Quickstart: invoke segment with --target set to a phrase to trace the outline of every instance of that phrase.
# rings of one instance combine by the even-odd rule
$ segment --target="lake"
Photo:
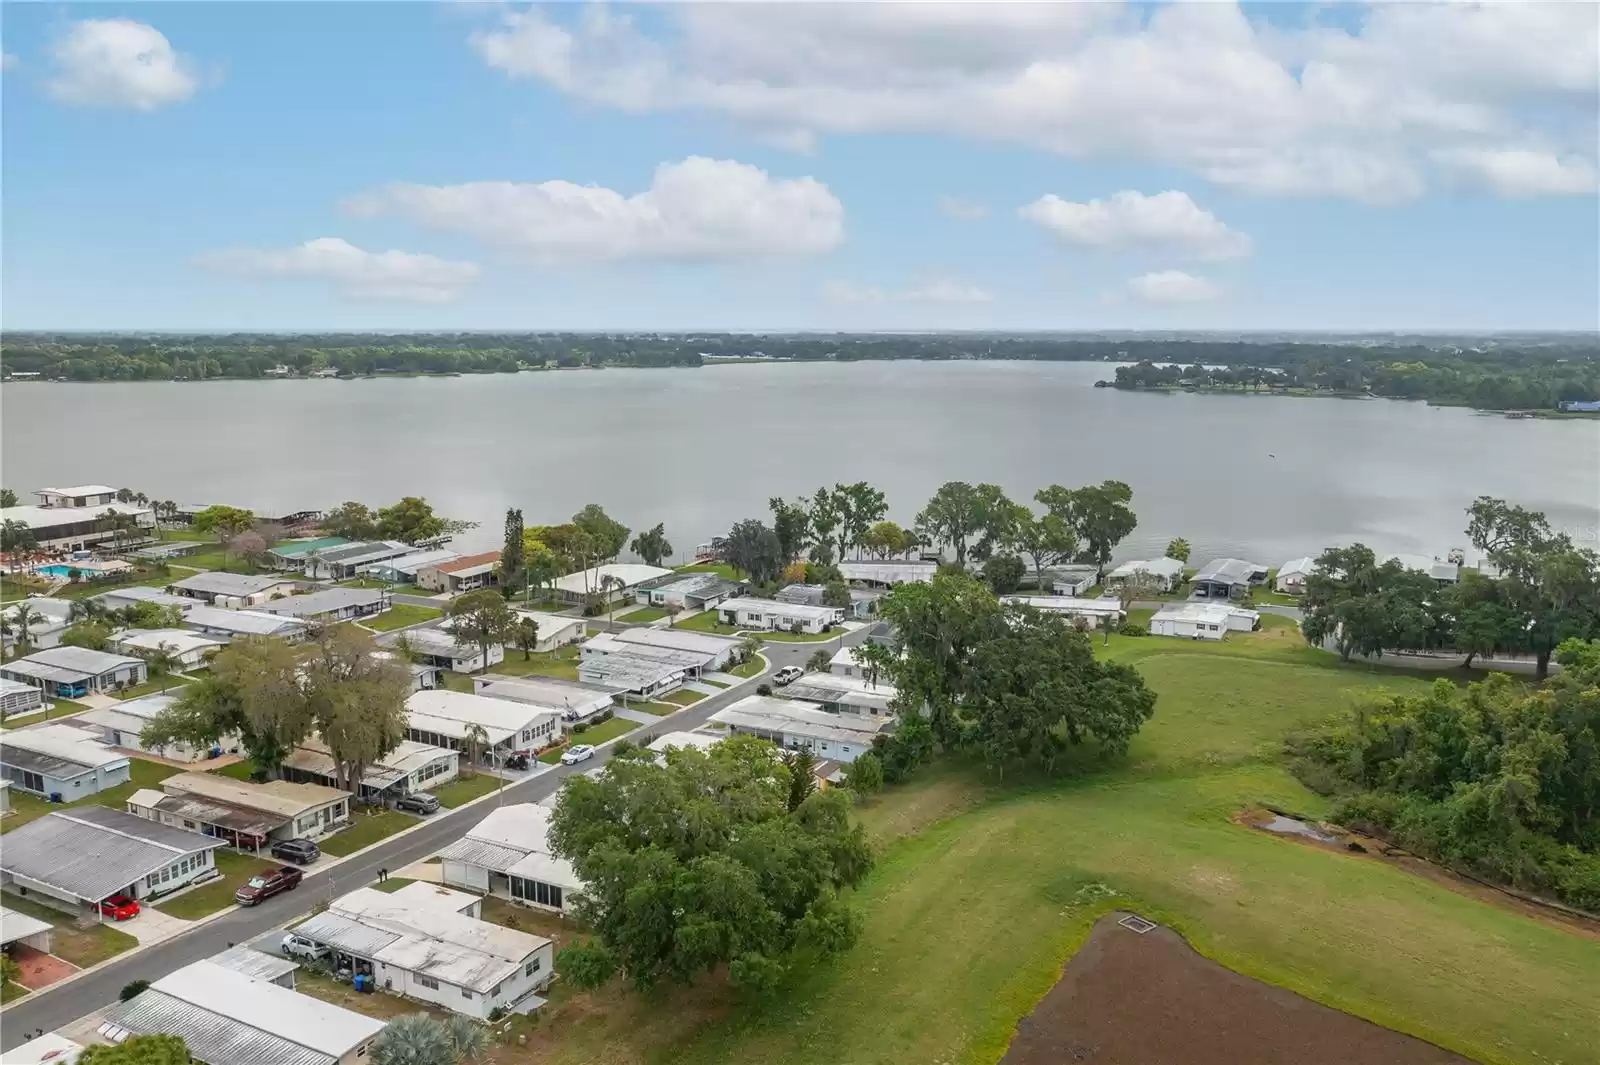
[[[679,370],[608,370],[369,380],[166,382],[9,385],[0,390],[0,478],[22,496],[48,484],[109,483],[184,502],[227,502],[268,511],[332,506],[351,498],[379,506],[407,494],[426,496],[441,514],[482,522],[461,544],[497,546],[506,506],[520,506],[528,524],[558,522],[592,501],[635,529],[663,521],[680,557],[743,517],[768,517],[768,497],[800,495],[839,481],[867,480],[887,492],[893,518],[907,525],[938,485],[949,480],[997,482],[1019,501],[1051,482],[1073,487],[1114,477],[1133,485],[1139,526],[1118,557],[1148,557],[1180,534],[1192,542],[1195,562],[1229,554],[1271,564],[1357,539],[1383,551],[1439,554],[1466,543],[1464,510],[1478,494],[1499,495],[1539,510],[1593,547],[1600,504],[1600,421],[1514,420],[1413,403],[1282,397],[1135,393],[1091,387],[1112,372],[1106,364],[973,362],[764,363]]]

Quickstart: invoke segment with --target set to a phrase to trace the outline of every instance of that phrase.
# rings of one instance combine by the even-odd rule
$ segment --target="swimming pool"
[[[82,569],[62,564],[53,564],[36,568],[34,573],[44,576],[65,578],[69,576],[70,572],[76,568],[81,575]]]

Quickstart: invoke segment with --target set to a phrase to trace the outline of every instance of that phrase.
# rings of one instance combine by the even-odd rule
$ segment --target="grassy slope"
[[[1161,696],[1158,713],[1121,764],[1105,767],[1086,760],[1084,775],[1058,783],[997,785],[977,769],[945,768],[876,800],[862,814],[877,840],[892,841],[859,896],[867,917],[861,943],[841,959],[802,972],[762,1011],[734,1005],[716,983],[645,998],[610,988],[604,998],[561,994],[553,1003],[550,1061],[709,1062],[743,1060],[802,1065],[836,1060],[845,1046],[853,1063],[994,1062],[1002,1053],[1017,1022],[1052,984],[1097,914],[1121,901],[1178,927],[1202,950],[1231,967],[1488,1062],[1581,1061],[1600,1040],[1591,991],[1600,976],[1600,946],[1369,859],[1281,841],[1230,823],[1239,808],[1264,801],[1316,815],[1325,805],[1276,764],[1283,731],[1334,714],[1362,690],[1417,688],[1422,678],[1336,666],[1331,659],[1297,646],[1284,626],[1257,635],[1210,646],[1157,638],[1113,638],[1105,653],[1138,665]]]

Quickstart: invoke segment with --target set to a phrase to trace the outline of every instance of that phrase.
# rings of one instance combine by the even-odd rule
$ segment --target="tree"
[[[611,574],[603,574],[600,579],[600,591],[607,607],[607,631],[612,631],[614,620],[614,615],[620,592],[626,587],[626,582],[620,578]]]
[[[1132,611],[1137,602],[1153,600],[1160,593],[1159,584],[1152,575],[1142,570],[1138,570],[1131,574],[1117,586],[1116,592],[1120,607],[1125,615]]]
[[[489,1029],[467,1017],[459,1014],[453,1014],[445,1021],[454,1054],[454,1061],[459,1062],[476,1060],[487,1054],[492,1044],[492,1040]]]
[[[538,623],[534,618],[519,615],[515,636],[516,645],[522,650],[525,661],[531,659],[531,653],[537,646],[539,636]]]
[[[1021,559],[1013,555],[995,555],[987,560],[982,567],[982,574],[985,581],[997,595],[1007,595],[1017,591],[1027,570]]]
[[[503,597],[508,598],[513,594],[517,586],[525,583],[524,568],[525,529],[521,509],[507,508],[504,527],[504,541],[500,561],[500,584]]]
[[[1168,544],[1164,553],[1166,557],[1187,563],[1190,559],[1191,551],[1189,542],[1182,537],[1171,540]]]
[[[372,1065],[453,1065],[458,1059],[455,1041],[447,1024],[425,1013],[416,1013],[395,1018],[386,1025],[372,1045]]]
[[[778,539],[780,554],[785,563],[796,558],[808,545],[811,528],[810,518],[804,498],[798,503],[789,503],[781,498],[775,497],[768,500],[773,517],[773,530]]]
[[[171,675],[178,670],[180,663],[176,649],[171,643],[161,641],[155,648],[142,650],[137,654],[145,660],[148,676],[153,680],[161,680],[161,692],[167,691],[171,684]]]
[[[735,524],[727,536],[723,556],[725,561],[737,571],[746,574],[752,582],[761,583],[776,580],[784,562],[781,546],[775,533],[757,519],[749,519]]]
[[[120,1002],[127,1002],[136,997],[150,986],[150,980],[136,979],[124,985],[120,991],[118,997]]]
[[[220,544],[226,545],[229,541],[252,528],[255,523],[255,515],[250,510],[224,505],[213,505],[197,513],[192,520],[192,526],[197,533],[215,536]]]
[[[673,547],[664,534],[664,523],[659,523],[652,528],[641,533],[634,538],[630,546],[632,551],[651,566],[660,566],[662,562],[673,554]]]
[[[883,765],[877,754],[869,751],[860,755],[845,767],[845,787],[859,795],[868,795],[882,788],[884,781],[884,772]]]
[[[1121,481],[1107,480],[1098,485],[1069,490],[1055,484],[1040,490],[1034,498],[1051,513],[1059,517],[1074,531],[1080,544],[1079,559],[1097,566],[1097,580],[1103,580],[1104,571],[1117,544],[1127,537],[1137,525],[1137,519],[1129,504],[1133,495],[1131,487]]]
[[[43,615],[25,601],[13,604],[7,619],[20,651],[31,647],[32,626],[45,620]]]
[[[228,540],[224,546],[224,554],[243,558],[253,564],[260,564],[264,559],[268,550],[266,539],[252,528]]]
[[[597,775],[575,777],[563,788],[552,819],[550,838],[555,853],[571,862],[586,888],[573,907],[580,922],[595,934],[562,952],[559,963],[566,980],[580,987],[597,987],[620,973],[642,990],[666,979],[684,982],[725,965],[734,985],[758,991],[773,987],[797,947],[825,955],[848,947],[857,935],[858,919],[839,894],[865,877],[872,860],[862,827],[850,824],[848,799],[837,791],[812,794],[792,811],[788,806],[791,776],[775,746],[749,736],[733,736],[707,751],[674,748],[659,763],[652,752],[614,756]]]
[[[0,954],[0,985],[14,985],[19,984],[22,976],[20,967],[9,954]]]
[[[469,777],[475,775],[479,764],[490,743],[488,733],[481,724],[474,722],[468,724],[464,730],[463,743],[465,756],[463,770]]]
[[[354,541],[370,540],[377,535],[377,521],[371,510],[365,504],[355,501],[347,501],[325,515],[319,525],[328,536],[341,537]]]
[[[89,1044],[77,1058],[78,1065],[189,1065],[193,1060],[183,1039],[175,1035],[158,1034],[154,1035],[134,1035],[117,1044]]]
[[[441,518],[435,514],[431,505],[422,497],[404,497],[392,506],[378,509],[375,516],[376,535],[385,539],[391,539],[414,545],[443,540],[477,526],[475,522]]]
[[[965,566],[969,553],[969,541],[978,541],[970,547],[975,558],[987,558],[996,544],[1006,542],[1016,519],[1015,509],[999,487],[991,484],[972,485],[964,482],[948,482],[941,486],[916,518],[917,528],[933,541],[949,546],[954,552],[956,565]]]
[[[837,608],[848,609],[853,605],[849,587],[843,580],[833,580],[825,583],[822,594],[822,605]]]
[[[89,649],[103,652],[109,644],[113,631],[109,625],[98,621],[83,621],[69,627],[61,634],[60,645]]]
[[[596,564],[602,564],[615,561],[628,541],[629,528],[608,516],[601,505],[590,503],[572,517],[572,524],[591,538]]]
[[[879,521],[868,529],[861,539],[860,544],[866,551],[879,558],[886,558],[905,554],[911,548],[911,540],[906,530],[893,521]]]
[[[859,548],[870,527],[885,517],[888,509],[884,493],[861,480],[850,484],[836,484],[833,493],[833,502],[839,516],[839,526],[837,534],[838,560],[845,558],[846,548],[852,546]]]
[[[1303,612],[1301,631],[1309,643],[1320,646],[1331,639],[1342,659],[1348,661],[1353,654],[1376,656],[1386,651],[1423,649],[1448,645],[1444,606],[1446,601],[1427,574],[1405,568],[1393,558],[1380,565],[1371,549],[1359,543],[1346,548],[1329,548],[1322,553],[1306,582],[1300,605]]]
[[[826,649],[814,651],[807,661],[806,670],[825,673],[830,672],[832,657]]]
[[[407,730],[406,701],[413,688],[409,670],[391,656],[379,654],[379,648],[370,636],[351,625],[329,628],[320,634],[304,673],[303,686],[309,712],[335,763],[336,786],[360,797],[365,770],[399,745]]]
[[[803,747],[793,750],[784,752],[782,756],[788,774],[787,807],[791,813],[797,810],[811,794],[817,791],[815,775],[817,760],[809,747]]]
[[[18,496],[14,490],[7,488],[0,488],[0,509],[9,508],[14,507],[18,505]]]
[[[462,595],[453,600],[447,610],[451,629],[458,638],[478,646],[482,654],[483,668],[488,668],[491,647],[515,641],[519,617],[498,593],[491,589],[480,589]]]
[[[833,549],[833,538],[841,527],[844,519],[843,509],[845,502],[825,487],[820,487],[808,500],[802,499],[805,506],[812,546],[811,559],[818,562],[831,562],[835,560]]]
[[[37,543],[31,527],[25,522],[15,519],[6,519],[0,526],[0,551],[9,552],[28,552],[36,549]]]
[[[1058,515],[1049,513],[1036,517],[1030,509],[1019,504],[1016,509],[1014,524],[1014,544],[1018,550],[1030,556],[1033,562],[1036,587],[1042,591],[1046,589],[1044,570],[1069,560],[1077,552],[1078,544],[1076,535],[1066,521]]]

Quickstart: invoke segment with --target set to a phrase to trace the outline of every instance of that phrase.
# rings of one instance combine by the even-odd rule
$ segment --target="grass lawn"
[[[253,766],[247,758],[210,771],[219,775],[242,781],[251,781]]]
[[[581,653],[576,645],[568,645],[549,652],[534,652],[525,659],[520,652],[509,651],[503,662],[492,667],[491,672],[512,676],[538,675],[576,681]]]
[[[405,603],[395,603],[387,610],[375,616],[361,619],[359,623],[364,627],[378,631],[390,631],[437,619],[444,613],[438,609]]]
[[[415,825],[419,823],[419,818],[392,810],[385,810],[371,813],[355,812],[350,826],[330,836],[316,841],[324,853],[338,857],[348,855]]]
[[[730,686],[726,683],[710,679],[702,678],[698,682],[715,688],[724,689]]]
[[[678,568],[677,572],[686,573],[714,573],[729,580],[741,580],[736,570],[730,564],[719,562],[703,563],[689,565]]]
[[[182,688],[190,682],[186,677],[174,674],[167,677],[150,680],[115,693],[116,698],[125,700],[165,691],[174,694],[179,694]]]
[[[24,599],[33,594],[41,594],[49,586],[47,582],[31,576],[21,575],[0,576],[0,602],[8,603]]]
[[[141,568],[120,579],[88,582],[78,581],[67,584],[54,593],[55,598],[70,599],[81,599],[124,588],[140,586],[163,588],[185,575],[182,571],[164,574],[152,569]]]
[[[777,642],[808,643],[831,641],[842,636],[841,632],[836,631],[818,633],[764,632],[760,634],[760,639]]]
[[[724,624],[718,621],[718,615],[714,609],[696,614],[676,623],[675,627],[695,631],[727,635],[731,635],[743,631],[738,626]]]
[[[762,657],[752,656],[749,660],[724,671],[738,677],[747,678],[759,675],[767,668],[768,664]]]
[[[478,773],[471,777],[459,777],[439,787],[427,789],[439,799],[442,806],[446,808],[454,808],[462,805],[471,800],[494,792],[501,784],[501,779],[486,773]]]
[[[163,913],[176,918],[193,920],[235,905],[234,892],[257,873],[277,867],[277,863],[224,849],[213,852],[222,877],[165,902],[157,902],[154,908]]]
[[[29,989],[21,985],[7,981],[0,985],[0,1004],[10,1003],[26,996],[31,993]]]
[[[76,918],[66,913],[7,890],[0,898],[0,905],[53,924],[52,953],[81,968],[86,968],[137,946],[135,937],[109,924],[92,924],[84,928],[78,928]]]
[[[626,734],[640,727],[639,723],[619,717],[589,727],[584,733],[570,733],[567,745],[549,750],[539,756],[538,760],[546,764],[556,764],[568,746],[580,744],[597,745]]]
[[[52,804],[43,799],[24,793],[13,791],[11,798],[13,813],[0,820],[0,833],[8,832],[54,810],[64,810],[83,805],[99,805],[121,810],[126,808],[126,799],[141,788],[159,788],[160,782],[167,777],[185,771],[181,768],[130,757],[130,782],[77,801],[63,804]]]
[[[447,670],[441,674],[443,686],[446,690],[470,693],[474,692],[474,686],[470,675]]]
[[[393,893],[415,881],[408,878],[392,876],[385,880],[373,882],[366,886],[383,893]]]
[[[668,611],[660,607],[646,606],[629,612],[616,615],[615,620],[630,623],[645,623],[655,621],[668,616]]]
[[[748,1005],[717,979],[641,994],[616,984],[589,995],[558,985],[528,1040],[539,1061],[701,1064],[734,1060],[811,1065],[835,1061],[842,1046],[855,1062],[996,1062],[1018,1023],[1052,985],[1098,915],[1113,907],[1129,906],[1179,930],[1202,952],[1229,967],[1488,1063],[1590,1061],[1600,1036],[1592,989],[1600,979],[1600,949],[1591,941],[1367,857],[1301,845],[1238,826],[1229,819],[1244,807],[1266,803],[1317,817],[1327,804],[1292,778],[1279,763],[1284,732],[1335,715],[1366,691],[1418,691],[1428,681],[1403,672],[1341,666],[1330,656],[1305,648],[1290,628],[1275,626],[1210,645],[1152,637],[1112,637],[1100,652],[1135,665],[1159,695],[1157,711],[1124,758],[1107,763],[1088,751],[1076,755],[1077,773],[1048,781],[1008,772],[1004,783],[978,766],[946,762],[869,801],[858,811],[881,856],[855,898],[865,919],[859,944],[836,960],[799,965],[764,1005]]]
[[[628,709],[635,710],[658,716],[664,716],[678,711],[682,706],[673,702],[651,701],[628,703]]]
[[[438,1019],[446,1019],[451,1015],[444,1010],[413,999],[402,998],[398,995],[380,992],[358,992],[348,983],[341,983],[327,976],[311,972],[303,967],[295,973],[295,991],[385,1022],[409,1014],[426,1013]]]
[[[681,707],[691,705],[705,698],[706,694],[686,689],[677,691],[662,697],[665,702],[676,704]]]

